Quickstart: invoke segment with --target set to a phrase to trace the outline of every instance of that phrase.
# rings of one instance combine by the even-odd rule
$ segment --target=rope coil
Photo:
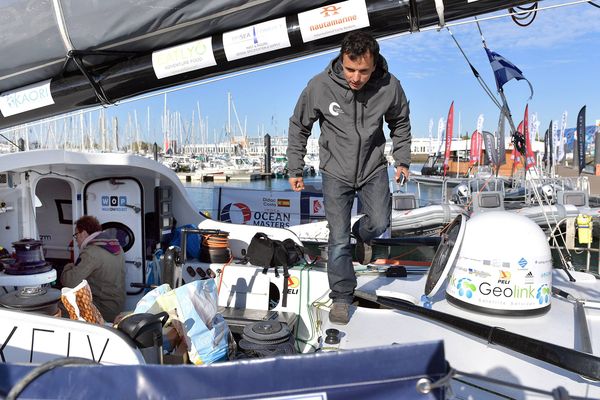
[[[220,232],[212,233],[202,234],[201,244],[201,261],[212,263],[226,263],[230,261],[231,257],[231,252],[229,246],[229,232],[218,231]]]

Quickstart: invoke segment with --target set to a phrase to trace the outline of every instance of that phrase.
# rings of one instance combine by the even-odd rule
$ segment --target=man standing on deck
[[[302,174],[307,141],[314,123],[318,120],[320,125],[319,154],[322,175],[325,212],[329,227],[328,266],[328,277],[333,303],[329,316],[331,323],[348,324],[350,317],[349,309],[357,283],[352,261],[350,238],[351,232],[356,240],[356,257],[361,264],[370,263],[372,256],[371,240],[384,232],[390,224],[391,200],[384,149],[386,140],[383,130],[384,118],[390,130],[396,170],[395,178],[398,182],[403,174],[406,180],[409,175],[411,134],[408,102],[398,79],[388,72],[386,60],[379,54],[379,45],[371,35],[362,31],[355,31],[346,35],[342,42],[340,54],[329,64],[326,70],[312,78],[300,96],[290,121],[287,152],[290,187],[296,192],[304,189]],[[361,200],[363,215],[351,229],[351,210],[356,192]]]

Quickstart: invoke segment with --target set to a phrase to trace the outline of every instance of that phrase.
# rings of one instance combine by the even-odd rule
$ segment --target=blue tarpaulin
[[[419,394],[416,389],[418,379],[427,378],[434,382],[446,375],[447,370],[442,341],[406,345],[395,345],[374,348],[258,359],[251,359],[200,366],[183,365],[179,366],[152,365],[138,366],[67,366],[54,369],[42,375],[27,386],[18,398],[23,399],[72,399],[76,398],[171,399],[252,399],[265,398],[346,400],[351,399],[444,399],[443,388],[434,389],[430,394]],[[0,364],[0,395],[4,397],[13,386],[36,366]]]

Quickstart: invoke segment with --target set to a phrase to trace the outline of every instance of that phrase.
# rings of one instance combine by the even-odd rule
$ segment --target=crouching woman
[[[82,216],[76,223],[74,236],[80,252],[76,262],[65,265],[60,279],[63,286],[68,287],[75,287],[85,279],[89,284],[92,293],[93,301],[105,320],[112,322],[115,318],[124,308],[126,296],[125,281],[126,270],[124,253],[117,239],[111,238],[107,232],[102,231],[101,225],[94,216]]]

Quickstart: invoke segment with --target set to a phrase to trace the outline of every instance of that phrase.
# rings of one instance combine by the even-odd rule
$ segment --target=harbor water
[[[233,188],[259,192],[263,191],[280,192],[290,192],[291,190],[287,179],[278,178],[264,180],[244,181],[212,182],[202,182],[196,181],[183,183],[186,188],[191,200],[198,210],[209,215],[213,218],[218,215],[219,207],[215,199],[214,192],[220,188]],[[421,206],[441,201],[441,196],[438,189],[434,187],[418,187],[410,182],[407,186],[401,189],[417,193]],[[303,177],[307,191],[320,192],[322,187],[322,182],[320,174],[313,177]],[[401,190],[393,183],[394,169],[391,165],[388,170],[391,191]],[[411,168],[411,172],[420,170],[422,164],[414,164]],[[252,193],[247,195],[252,198]]]

